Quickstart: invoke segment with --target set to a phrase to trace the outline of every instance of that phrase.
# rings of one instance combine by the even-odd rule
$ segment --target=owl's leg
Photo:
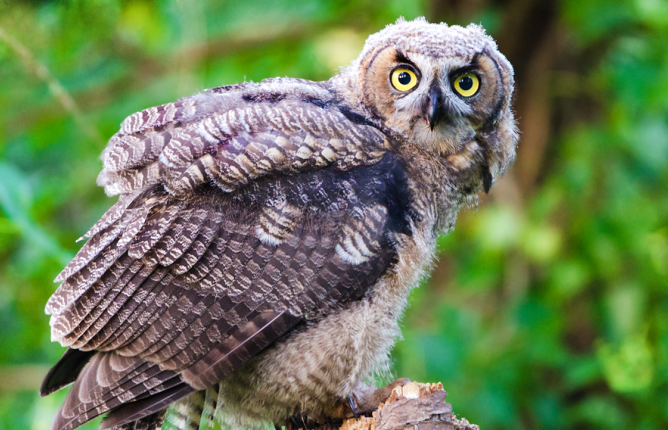
[[[359,420],[360,415],[371,416],[372,412],[377,410],[378,406],[387,400],[396,386],[403,386],[411,381],[407,378],[400,378],[389,384],[380,388],[370,385],[362,385],[357,388],[352,395],[345,399],[341,399],[329,413],[331,416],[317,421],[311,417],[304,413],[292,416],[287,419],[285,426],[286,430],[295,430],[302,429],[306,430],[313,429],[323,430],[328,429],[337,429],[342,423],[344,419],[354,417]],[[281,426],[275,425],[276,430]]]
[[[111,430],[157,430],[162,428],[163,423],[165,419],[166,409],[162,410],[148,416],[135,421],[118,426],[113,427]]]
[[[295,430],[302,429],[307,430],[314,429],[320,426],[316,421],[309,417],[304,414],[294,415],[288,418],[286,425],[286,430]]]
[[[306,430],[311,430],[315,429],[320,430],[337,430],[343,423],[343,419],[339,418],[330,418],[332,417],[321,418],[318,422],[305,414],[298,415],[293,415],[287,419],[285,427],[286,430],[297,430],[301,429]],[[274,426],[276,430],[280,430],[280,426],[275,424]]]

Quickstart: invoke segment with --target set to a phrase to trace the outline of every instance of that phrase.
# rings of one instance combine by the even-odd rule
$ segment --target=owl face
[[[510,104],[514,84],[512,67],[498,50],[495,43],[479,26],[471,25],[465,28],[440,24],[430,24],[422,19],[409,22],[399,21],[369,38],[361,55],[345,73],[357,75],[349,83],[362,95],[361,103],[368,112],[388,127],[402,134],[426,150],[444,157],[462,152],[473,141],[483,146],[493,179],[503,172],[514,158],[517,136]]]
[[[402,51],[393,46],[387,46],[371,58],[366,73],[363,92],[367,97],[367,104],[374,107],[375,113],[391,128],[408,132],[414,140],[443,154],[460,151],[465,143],[475,138],[476,132],[486,124],[490,125],[497,121],[504,95],[503,79],[498,67],[490,55],[482,52],[470,58],[430,57],[416,52]]]

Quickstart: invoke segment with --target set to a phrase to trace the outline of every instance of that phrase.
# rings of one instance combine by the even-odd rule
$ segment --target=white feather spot
[[[368,260],[367,258],[362,256],[359,252],[352,254],[348,252],[338,243],[335,248],[335,249],[340,258],[348,263],[355,265],[361,264]]]
[[[257,227],[256,228],[256,234],[258,238],[263,244],[272,246],[276,246],[284,242],[271,234],[269,234],[262,229],[263,228],[259,226]]]

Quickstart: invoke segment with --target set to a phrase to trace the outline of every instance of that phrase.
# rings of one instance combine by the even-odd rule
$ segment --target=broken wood
[[[378,389],[372,386],[367,386],[353,396],[353,405],[357,411],[367,411],[356,418],[345,419],[341,425],[331,424],[315,427],[316,430],[401,430],[405,429],[436,430],[479,430],[478,426],[470,423],[464,418],[458,418],[453,414],[451,405],[445,402],[447,394],[444,390],[441,383],[425,383],[411,382],[406,378],[400,379],[385,387]],[[303,428],[290,422],[285,430],[295,430]]]

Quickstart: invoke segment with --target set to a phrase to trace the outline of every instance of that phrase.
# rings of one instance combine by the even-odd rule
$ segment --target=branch
[[[0,41],[5,42],[10,49],[23,61],[27,69],[47,85],[49,90],[54,97],[60,104],[74,119],[78,127],[90,138],[98,142],[105,142],[100,134],[83,116],[77,104],[72,97],[53,74],[49,70],[46,66],[37,59],[28,48],[0,27]]]
[[[411,382],[407,379],[402,378],[385,387],[378,389],[368,386],[356,394],[353,401],[356,410],[375,410],[360,417],[347,419],[340,426],[329,424],[315,428],[319,430],[406,430],[412,429],[431,430],[479,430],[478,426],[470,423],[464,418],[458,419],[452,412],[452,406],[444,401],[447,395],[441,383],[434,384]],[[285,430],[298,430],[299,426],[290,421]]]

